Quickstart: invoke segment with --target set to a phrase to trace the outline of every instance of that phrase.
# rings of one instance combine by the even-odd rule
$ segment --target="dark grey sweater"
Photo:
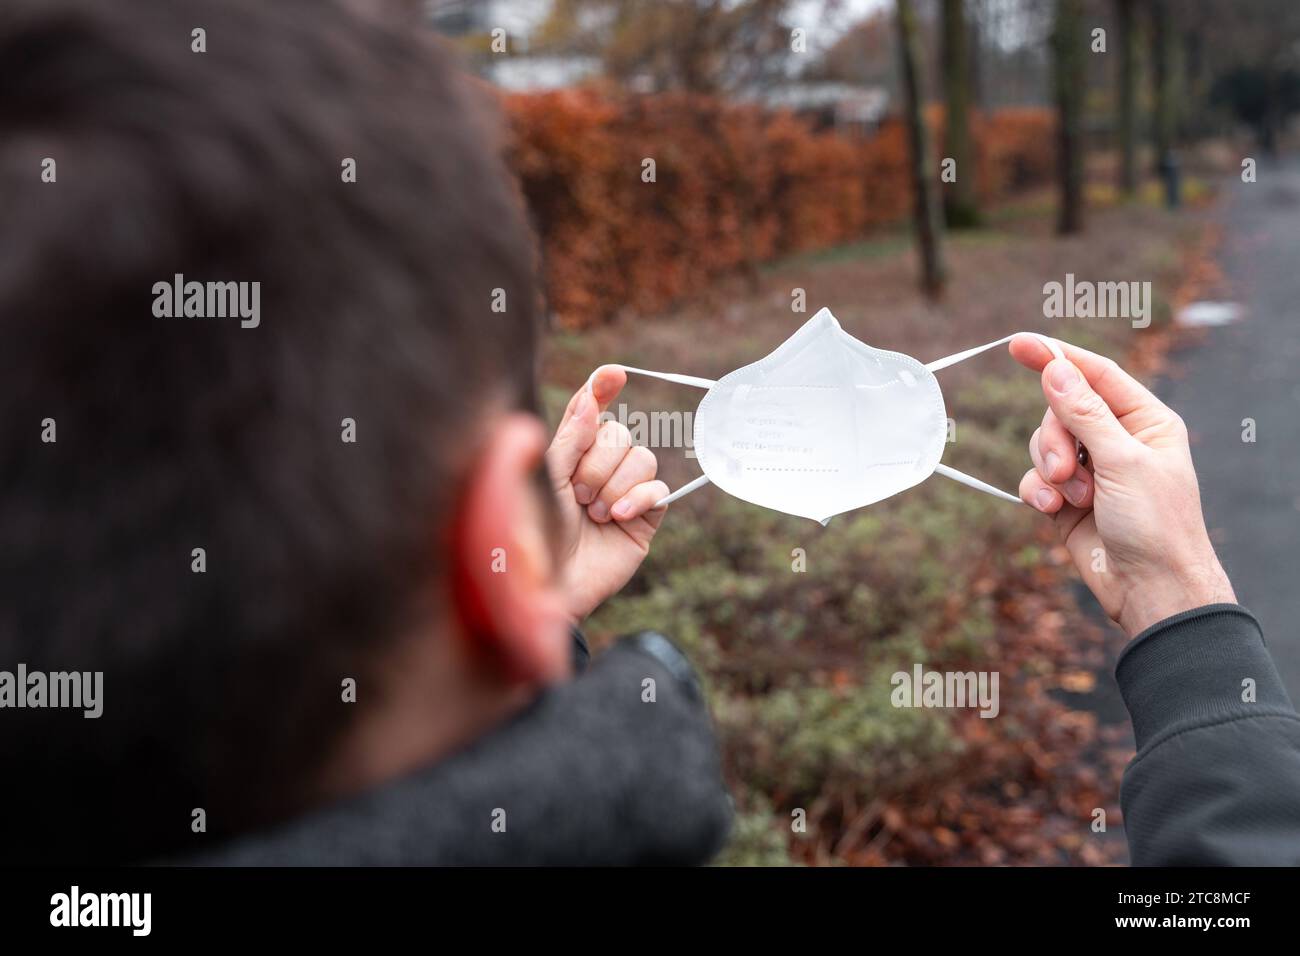
[[[186,863],[223,865],[388,865],[566,865],[699,864],[713,856],[725,840],[731,821],[731,803],[723,782],[711,720],[688,661],[663,636],[648,631],[620,641],[577,679],[551,689],[515,719],[435,766],[336,806],[310,814],[268,833],[252,834]],[[576,644],[577,662],[585,661],[586,644]]]
[[[1133,865],[1300,865],[1300,722],[1264,644],[1259,623],[1239,605],[1219,604],[1192,610],[1164,620],[1134,638],[1119,659],[1115,673],[1134,726],[1138,752],[1124,774],[1121,802]]]
[[[235,865],[612,864],[705,862],[721,845],[731,819],[709,717],[687,663],[659,634],[646,633],[627,640],[602,656],[585,676],[548,692],[521,717],[432,768],[346,803],[307,816],[273,832],[251,835],[192,862]],[[1177,615],[1148,629],[1125,648],[1116,675],[1135,728],[1139,752],[1125,774],[1121,800],[1134,865],[1300,864],[1300,722],[1274,668],[1254,617],[1236,605],[1213,605]],[[655,680],[656,703],[645,701],[645,679]]]

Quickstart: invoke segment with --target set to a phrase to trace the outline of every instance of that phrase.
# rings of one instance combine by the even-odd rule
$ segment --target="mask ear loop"
[[[985,351],[1009,342],[1018,334],[1030,334],[1038,338],[1052,353],[1055,359],[1065,359],[1064,354],[1056,341],[1041,333],[1014,333],[998,340],[957,353],[934,361],[924,367],[933,373],[965,360]],[[935,472],[967,486],[1012,503],[1023,503],[1021,499],[971,476],[943,464],[937,464]],[[1076,442],[1076,453],[1082,461],[1087,451]]]
[[[678,384],[687,385],[707,390],[716,385],[715,381],[693,376],[647,370],[619,364],[608,364],[600,367],[617,367],[627,372],[646,376]],[[701,474],[700,476],[655,503],[654,508],[663,508],[709,483],[707,475]],[[592,384],[598,367],[587,380],[586,387],[589,393],[593,392]]]

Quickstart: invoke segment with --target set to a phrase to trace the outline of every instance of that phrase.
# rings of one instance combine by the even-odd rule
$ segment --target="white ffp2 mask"
[[[944,400],[934,372],[1011,340],[1011,336],[925,364],[905,354],[872,348],[844,331],[828,309],[823,308],[772,353],[717,380],[618,366],[629,372],[708,389],[694,417],[694,448],[704,474],[657,503],[667,504],[710,482],[738,498],[773,509],[826,523],[832,516],[874,503],[921,483],[936,472],[997,497],[1018,503],[1020,499],[940,463],[948,428]],[[1058,359],[1064,355],[1054,341],[1038,335]]]

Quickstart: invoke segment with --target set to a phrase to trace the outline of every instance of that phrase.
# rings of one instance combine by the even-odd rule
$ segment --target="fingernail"
[[[1056,469],[1060,461],[1059,456],[1053,452],[1049,452],[1046,456],[1044,462],[1046,477],[1050,479],[1056,473]]]
[[[617,518],[624,518],[632,511],[632,503],[625,499],[616,503],[611,510],[613,516]]]
[[[578,483],[573,486],[576,500],[581,504],[587,504],[590,502],[592,495],[591,489],[584,484]]]
[[[1063,393],[1072,389],[1078,380],[1078,374],[1074,366],[1066,361],[1054,361],[1050,379],[1053,387],[1056,391]]]
[[[608,516],[608,506],[602,501],[599,500],[591,504],[589,511],[592,518],[596,520],[602,520]]]
[[[1076,504],[1082,500],[1086,494],[1087,490],[1086,483],[1079,479],[1075,478],[1066,483],[1064,489],[1066,496],[1071,502]]]
[[[1037,505],[1040,510],[1045,510],[1049,507],[1053,500],[1053,496],[1050,490],[1044,488],[1038,490],[1035,496],[1035,500]]]

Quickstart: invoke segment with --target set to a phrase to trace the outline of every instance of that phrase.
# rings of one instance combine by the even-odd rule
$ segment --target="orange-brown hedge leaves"
[[[694,293],[719,276],[749,270],[776,257],[845,243],[875,228],[905,221],[910,207],[906,136],[901,124],[890,120],[868,138],[816,131],[798,117],[709,98],[676,94],[616,100],[586,89],[506,97],[504,101],[512,132],[510,158],[540,237],[545,288],[551,308],[561,325],[578,327],[605,320],[623,308],[650,314]],[[1046,110],[1016,110],[979,118],[973,123],[981,196],[987,201],[1049,179],[1052,166],[1052,117]],[[644,160],[655,160],[655,182],[642,181]]]

